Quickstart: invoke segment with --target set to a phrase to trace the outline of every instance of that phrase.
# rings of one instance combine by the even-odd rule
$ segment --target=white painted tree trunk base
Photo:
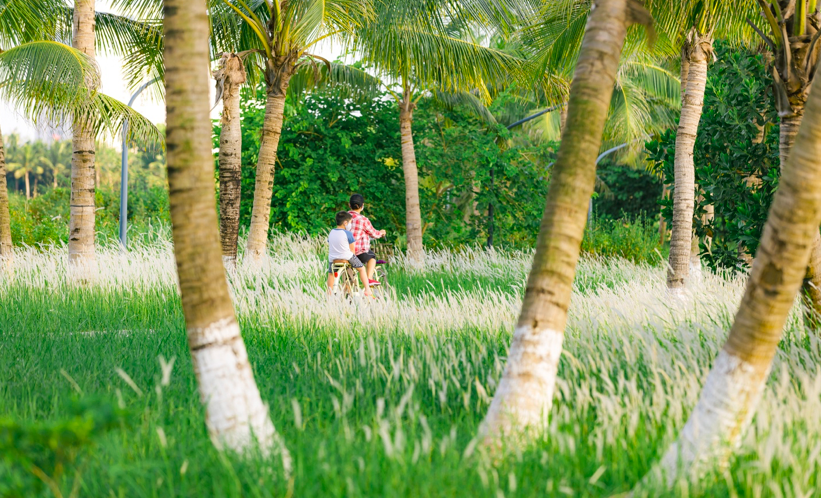
[[[690,263],[689,272],[689,279],[687,285],[690,286],[697,283],[701,282],[703,278],[703,266],[700,259],[697,257],[691,259]]]
[[[213,443],[220,449],[226,448],[243,454],[255,446],[266,456],[278,451],[281,455],[286,473],[290,473],[291,467],[290,455],[277,434],[269,415],[268,407],[263,403],[255,381],[238,325],[234,319],[225,319],[202,330],[188,332],[202,347],[191,344],[193,362],[202,400],[206,406],[206,424]]]
[[[658,465],[648,474],[647,478],[671,487],[680,479],[685,479],[706,471],[711,467],[724,465],[741,441],[741,437],[751,422],[756,407],[761,398],[769,371],[764,374],[752,364],[721,350],[708,376],[700,397],[677,441],[670,447]]]
[[[550,329],[534,330],[530,325],[516,327],[503,375],[479,432],[480,436],[485,438],[486,444],[491,444],[500,437],[514,436],[532,431],[543,432],[547,427],[557,375],[558,364],[561,355],[564,335],[562,332]]]
[[[80,258],[69,260],[66,270],[68,282],[81,286],[87,286],[92,285],[98,281],[99,270],[95,254]]]

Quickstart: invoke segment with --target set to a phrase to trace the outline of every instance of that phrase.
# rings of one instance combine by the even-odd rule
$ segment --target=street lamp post
[[[119,238],[123,249],[127,249],[127,217],[128,195],[128,147],[127,142],[129,122],[126,118],[123,123],[122,136],[121,188],[120,209],[120,215]],[[131,97],[127,105],[131,107],[138,96],[149,86],[157,81],[157,77],[141,86]]]

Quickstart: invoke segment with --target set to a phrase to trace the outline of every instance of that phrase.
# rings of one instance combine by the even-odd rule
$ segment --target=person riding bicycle
[[[332,229],[328,237],[329,254],[328,275],[328,280],[327,284],[329,294],[333,292],[333,288],[335,280],[334,269],[333,267],[335,263],[349,263],[353,269],[359,273],[363,286],[365,296],[372,296],[372,295],[363,263],[354,255],[354,235],[348,230],[352,217],[348,212],[340,211],[335,215],[336,228]]]
[[[355,239],[354,252],[359,260],[366,265],[366,270],[370,286],[376,286],[381,283],[373,279],[377,261],[377,257],[370,247],[370,238],[378,239],[383,237],[387,234],[385,230],[376,230],[368,218],[361,214],[364,208],[364,197],[360,194],[355,194],[351,196],[349,203],[351,209],[349,213],[352,217],[349,229],[352,233]]]

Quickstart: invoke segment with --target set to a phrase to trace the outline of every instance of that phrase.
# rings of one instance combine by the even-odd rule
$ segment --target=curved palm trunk
[[[220,235],[223,256],[230,267],[236,263],[240,213],[241,189],[241,156],[242,142],[240,112],[240,87],[246,80],[245,70],[241,59],[235,54],[224,54],[221,61],[221,68],[213,75],[217,81],[218,93],[221,93],[224,106],[221,121],[222,126],[220,135],[219,168]]]
[[[13,255],[13,249],[10,226],[9,200],[8,195],[6,173],[5,150],[2,138],[2,132],[0,132],[0,260],[2,260],[7,268],[11,266]]]
[[[712,40],[710,36],[702,36],[693,29],[690,34],[682,56],[686,59],[687,84],[686,91],[682,97],[682,106],[676,141],[675,160],[675,183],[673,197],[673,213],[668,274],[667,279],[668,288],[676,294],[684,290],[689,276],[690,258],[693,241],[693,217],[695,197],[695,176],[693,156],[694,147],[703,105],[708,59],[712,53]]]
[[[648,14],[636,3],[629,0],[598,0],[589,18],[579,59],[571,87],[568,118],[557,160],[554,167],[534,257],[521,312],[514,334],[504,372],[480,431],[487,436],[486,444],[495,444],[502,435],[519,433],[526,429],[539,431],[545,428],[552,400],[571,291],[587,216],[587,207],[595,185],[595,161],[600,149],[601,139],[627,27],[635,21],[650,22]]]
[[[813,240],[813,248],[805,276],[802,293],[802,301],[804,305],[804,323],[815,331],[821,329],[821,232],[819,232]],[[791,99],[792,114],[781,118],[779,142],[779,152],[781,164],[786,165],[804,115],[804,108],[806,104],[801,98],[795,98],[802,96],[804,92],[796,92]]]
[[[421,212],[418,181],[418,173],[412,131],[413,112],[415,108],[411,94],[406,91],[403,96],[403,100],[400,104],[400,124],[401,146],[405,184],[406,204],[406,236],[409,262],[416,267],[422,267],[424,263],[424,250],[422,240],[423,233],[422,229]]]
[[[77,279],[82,281],[90,276],[95,257],[95,189],[96,185],[94,132],[88,123],[81,119],[75,119],[72,129],[72,139],[73,151],[71,169],[71,185],[69,243],[69,262]],[[95,0],[76,0],[74,5],[73,32],[73,47],[93,58],[95,57]]]
[[[656,471],[663,472],[668,484],[705,464],[726,459],[738,444],[752,419],[764,388],[784,325],[802,281],[821,217],[821,161],[821,121],[812,118],[802,126],[769,213],[745,292],[728,339],[719,354],[707,378],[699,400],[677,442],[671,446]],[[808,115],[821,118],[821,92],[814,92],[808,104]]]
[[[254,260],[258,260],[265,254],[267,245],[273,185],[278,145],[281,135],[284,117],[285,93],[279,94],[269,92],[267,97],[266,110],[263,125],[262,136],[259,155],[257,164],[253,208],[247,247],[247,252]]]
[[[243,452],[257,443],[266,454],[278,446],[279,442],[266,405],[262,402],[235,317],[223,267],[214,206],[213,164],[208,99],[209,28],[205,0],[166,0],[164,21],[166,77],[168,174],[174,249],[189,345],[202,401],[206,406],[206,423],[215,446]],[[287,451],[282,447],[285,462],[289,461]]]

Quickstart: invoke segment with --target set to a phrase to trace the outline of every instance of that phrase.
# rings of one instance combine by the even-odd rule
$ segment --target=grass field
[[[366,304],[327,298],[323,291],[323,257],[318,242],[279,236],[261,270],[242,270],[230,276],[237,314],[262,395],[295,463],[288,477],[275,457],[242,459],[217,452],[208,439],[188,351],[169,243],[160,238],[134,247],[126,257],[111,245],[98,255],[100,277],[90,289],[65,284],[66,249],[20,250],[14,278],[0,281],[0,420],[26,422],[65,419],[70,399],[91,399],[125,407],[127,418],[95,436],[57,482],[25,495],[110,497],[195,496],[382,496],[386,497],[469,496],[607,496],[631,490],[674,436],[697,399],[702,379],[725,337],[743,289],[743,279],[703,275],[686,302],[672,302],[664,290],[664,268],[615,260],[583,259],[578,271],[549,434],[493,460],[476,449],[473,440],[503,368],[505,354],[520,302],[530,254],[475,251],[430,254],[425,273],[405,272],[400,261],[390,269],[391,289],[383,300]],[[756,420],[731,466],[670,494],[697,496],[818,496],[821,491],[821,388],[819,339],[806,334],[793,312]],[[175,360],[170,375],[164,380],[160,360]]]

